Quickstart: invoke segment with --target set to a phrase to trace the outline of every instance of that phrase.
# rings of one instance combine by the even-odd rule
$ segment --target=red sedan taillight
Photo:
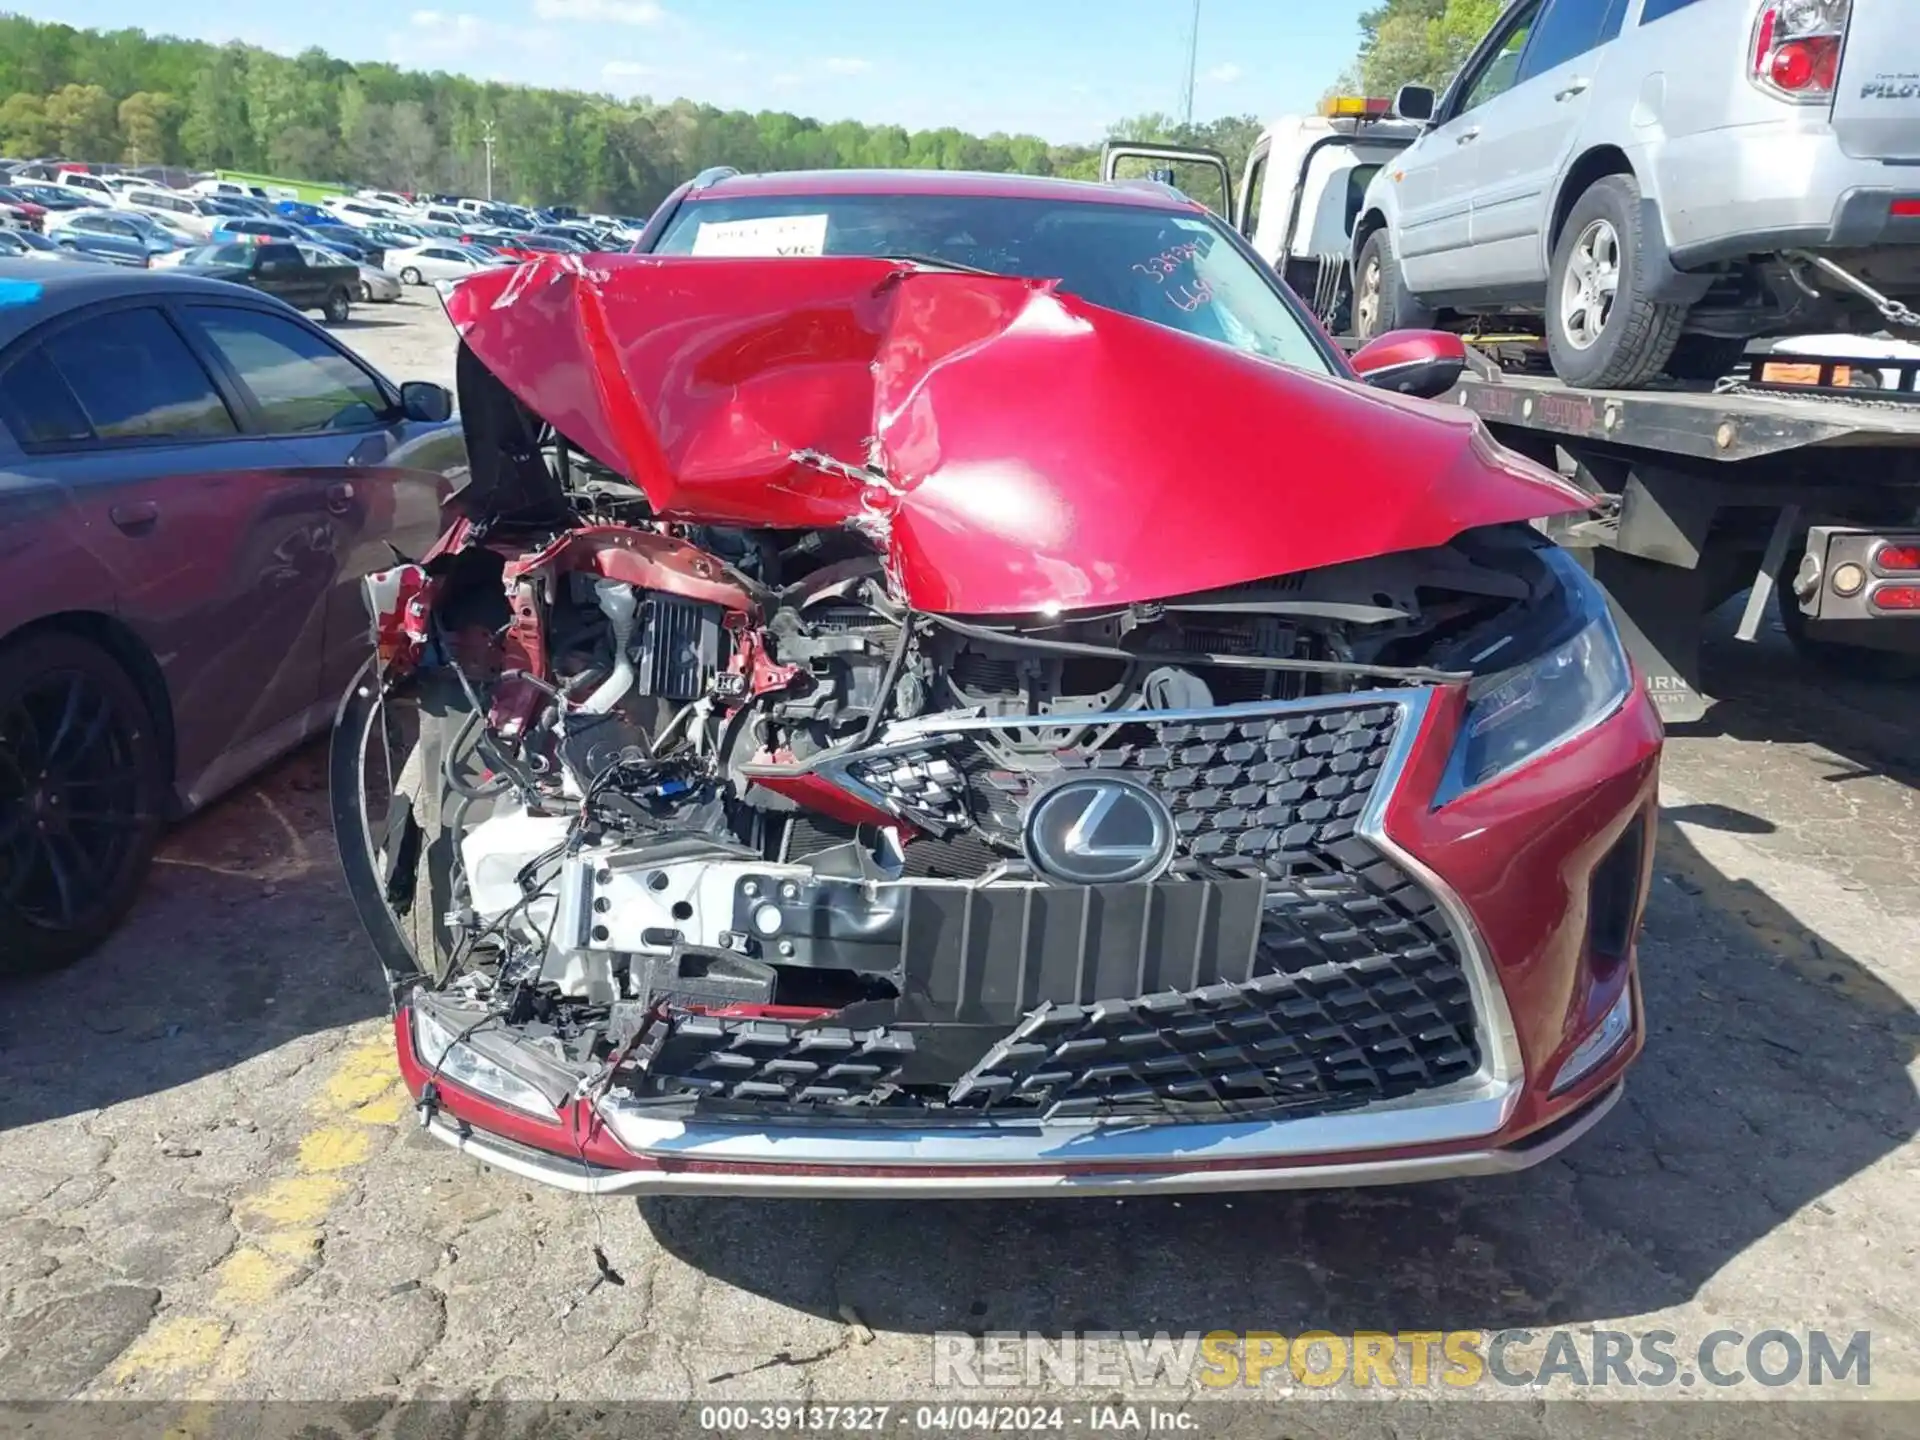
[[[1749,79],[1770,95],[1798,103],[1824,103],[1831,100],[1850,14],[1851,0],[1774,0],[1763,7],[1756,18],[1749,60]]]

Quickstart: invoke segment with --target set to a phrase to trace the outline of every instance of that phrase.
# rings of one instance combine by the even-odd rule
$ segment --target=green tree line
[[[646,214],[681,178],[721,163],[747,170],[861,166],[974,169],[1091,178],[1098,169],[1098,146],[1050,143],[1035,136],[819,121],[776,111],[725,110],[683,99],[666,102],[490,83],[441,72],[414,72],[383,63],[351,64],[313,48],[291,58],[237,43],[219,46],[125,29],[106,33],[0,15],[0,154],[17,159],[53,156],[90,161],[259,171],[307,180],[479,195],[485,186],[484,132],[494,127],[494,194],[530,203],[572,203],[615,213]],[[1144,116],[1114,125],[1114,134],[1215,145],[1228,151],[1238,170],[1260,126],[1250,115],[1186,127],[1161,116]]]
[[[1490,30],[1507,0],[1386,0],[1362,14],[1359,20],[1362,36],[1357,60],[1335,88],[1354,93],[1390,97],[1402,84],[1423,84],[1442,91],[1480,38]]]

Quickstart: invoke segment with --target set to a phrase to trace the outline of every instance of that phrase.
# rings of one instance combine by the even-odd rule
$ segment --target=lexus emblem
[[[1108,778],[1075,779],[1045,791],[1029,810],[1024,827],[1025,852],[1034,870],[1048,879],[1071,884],[1120,884],[1151,878],[1164,871],[1173,858],[1175,835],[1169,810],[1154,794],[1134,782]]]

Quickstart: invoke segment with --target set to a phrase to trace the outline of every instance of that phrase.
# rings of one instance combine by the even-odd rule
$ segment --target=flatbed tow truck
[[[1697,721],[1710,701],[1700,676],[1701,640],[1708,615],[1741,590],[1749,591],[1736,636],[1754,641],[1776,596],[1788,639],[1813,658],[1855,675],[1900,679],[1920,674],[1920,362],[1876,360],[1860,365],[1828,355],[1796,356],[1776,348],[1714,386],[1624,391],[1584,390],[1545,377],[1508,373],[1476,351],[1467,376],[1441,401],[1473,409],[1506,446],[1574,479],[1595,498],[1593,514],[1551,527],[1556,539],[1579,552],[1611,598],[1624,635],[1667,722]]]
[[[1668,724],[1699,720],[1711,702],[1701,677],[1701,644],[1709,616],[1732,596],[1749,591],[1737,635],[1756,640],[1776,596],[1782,627],[1801,652],[1855,677],[1920,678],[1920,359],[1844,357],[1828,343],[1799,354],[1783,341],[1718,382],[1626,391],[1583,390],[1530,370],[1541,358],[1532,336],[1468,334],[1469,372],[1442,401],[1473,409],[1506,446],[1573,479],[1594,497],[1592,514],[1548,528],[1580,556],[1609,593],[1624,638]],[[1118,181],[1123,161],[1151,166],[1147,179],[1221,197],[1216,207],[1337,336],[1350,327],[1350,229],[1366,174],[1410,141],[1433,102],[1429,92],[1409,86],[1393,99],[1332,97],[1317,116],[1276,119],[1252,150],[1236,196],[1226,159],[1214,151],[1126,141],[1108,142],[1102,177]],[[1856,341],[1853,348],[1868,357],[1876,342]]]

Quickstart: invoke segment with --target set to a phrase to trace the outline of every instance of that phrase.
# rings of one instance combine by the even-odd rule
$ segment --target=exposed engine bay
[[[1228,590],[1083,614],[968,620],[911,611],[890,589],[880,557],[853,531],[799,533],[676,526],[649,518],[644,499],[548,434],[542,454],[580,504],[570,528],[494,526],[432,564],[379,577],[413,636],[388,631],[391,683],[420,689],[439,738],[423,744],[401,800],[442,826],[388,852],[387,899],[415,915],[416,950],[453,1031],[495,1018],[550,1062],[557,1094],[600,1072],[662,1103],[943,1108],[1027,1100],[1054,1115],[1123,1102],[1104,1088],[1070,1097],[1027,1074],[978,1073],[981,1055],[1028,1020],[1035,995],[1058,1010],[1107,998],[1099,972],[1155,943],[1154,966],[1220,986],[1258,980],[1262,904],[1282,887],[1325,902],[1380,864],[1354,837],[1403,713],[1382,699],[1466,677],[1562,617],[1558,574],[1530,529],[1495,526],[1433,550],[1394,554]],[[1153,857],[1142,870],[1093,852],[1081,877],[1035,846],[1027,815],[1038,797],[1111,766],[1163,796],[1177,832],[1158,850],[1143,833],[1104,847]],[[1014,897],[1024,924],[1060,931],[1075,974],[970,993],[967,948],[1014,937],[959,934],[969,924],[1006,930],[1011,912],[986,898]],[[1471,1069],[1463,986],[1442,1049],[1408,1074]],[[1266,1088],[1217,1082],[1192,1090],[1195,1105],[1275,1101]],[[1184,949],[1158,929],[1207,925],[1206,896],[1229,934]],[[1310,964],[1338,953],[1337,938],[1296,926],[1289,940]],[[1125,915],[1120,890],[1144,879],[1160,913]],[[1103,896],[1102,936],[1074,938],[1091,896]],[[1285,713],[1272,705],[1316,700],[1328,708]]]
[[[1437,420],[1000,277],[908,274],[875,261],[739,270],[781,291],[764,317],[709,325],[698,267],[669,294],[691,307],[687,331],[662,320],[653,268],[484,277],[455,291],[461,406],[474,478],[434,552],[368,579],[379,659],[344,705],[334,753],[335,808],[348,877],[427,1067],[538,1117],[597,1087],[664,1115],[912,1123],[1313,1114],[1404,1098],[1472,1077],[1482,1061],[1473,979],[1455,922],[1379,822],[1434,699],[1465,689],[1473,706],[1444,783],[1469,784],[1529,753],[1625,674],[1614,640],[1595,649],[1594,588],[1526,520],[1580,505],[1460,416]],[[1131,376],[1171,344],[1214,428],[1244,424],[1250,395],[1328,454],[1440,442],[1424,471],[1380,469],[1410,499],[1400,513],[1364,513],[1332,540],[1246,510],[1164,536],[1119,529],[1079,467],[1160,477],[1118,494],[1134,515],[1174,514],[1175,477],[1216,510],[1234,488],[1181,452],[1146,456],[1088,392],[1080,449],[1055,444],[1080,421],[1051,415],[1051,441],[1014,460],[955,459],[1016,407],[1020,391],[968,424],[972,381],[1033,340],[1083,348],[1090,372]],[[594,408],[531,402],[575,352],[606,376],[608,347],[592,328],[622,294],[655,306]],[[846,330],[823,329],[828,299],[798,321],[787,291],[810,275],[844,289]],[[1184,591],[1162,577],[1247,574],[1247,554],[1294,557],[1264,577]],[[912,399],[862,420],[855,402],[882,373]],[[965,300],[966,348],[934,343],[942,306]]]

